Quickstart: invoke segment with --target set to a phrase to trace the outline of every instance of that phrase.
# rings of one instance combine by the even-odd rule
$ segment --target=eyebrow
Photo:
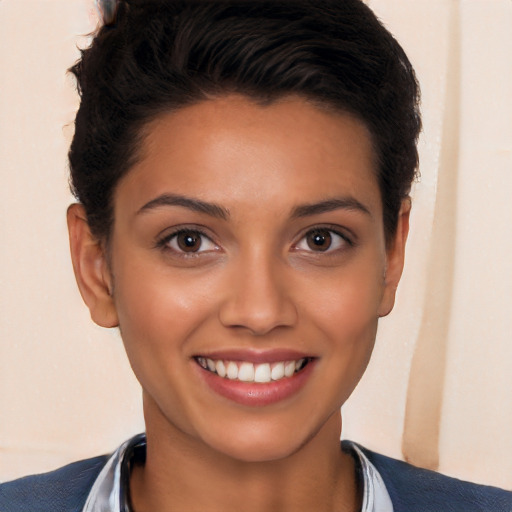
[[[185,196],[174,194],[163,194],[153,199],[144,205],[138,210],[137,214],[142,213],[162,207],[171,206],[179,206],[220,219],[226,220],[230,215],[228,210],[216,204],[202,201],[197,199],[193,199]]]
[[[165,206],[179,206],[220,219],[227,220],[230,216],[229,210],[219,205],[199,200],[176,194],[163,194],[153,199],[144,205],[138,210],[137,214],[142,213]],[[340,209],[358,211],[371,216],[371,214],[367,207],[353,197],[342,197],[329,199],[315,203],[302,205],[295,207],[292,212],[291,218],[299,218],[316,215]]]
[[[341,197],[339,198],[335,198],[329,199],[315,203],[297,206],[292,213],[292,218],[298,218],[316,215],[340,209],[358,211],[371,216],[369,209],[356,199],[351,197]]]

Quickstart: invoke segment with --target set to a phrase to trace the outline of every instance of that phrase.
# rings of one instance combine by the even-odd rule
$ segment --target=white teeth
[[[251,363],[245,362],[240,365],[240,367],[238,370],[238,379],[241,381],[248,382],[252,382],[256,380],[258,382],[255,378],[255,369],[253,364]]]
[[[272,367],[271,374],[271,379],[274,380],[278,380],[284,377],[285,373],[285,370],[284,363],[277,363]]]
[[[227,366],[227,377],[232,380],[234,380],[238,378],[238,368],[235,362],[230,361]]]
[[[226,377],[227,372],[223,361],[222,360],[218,360],[215,365],[215,367],[217,374],[221,377]]]
[[[267,383],[271,381],[271,372],[270,365],[267,363],[263,364],[260,364],[256,366],[254,377],[254,381],[256,382],[263,383]]]
[[[286,377],[290,377],[294,374],[296,367],[295,361],[289,361],[291,362],[287,362],[284,367],[284,373]]]
[[[302,358],[298,360],[269,363],[254,364],[246,361],[242,362],[223,360],[215,360],[201,356],[196,358],[198,364],[203,368],[219,375],[219,377],[246,382],[269,383],[272,381],[278,381],[286,377],[291,377],[305,366],[307,362],[307,358]]]

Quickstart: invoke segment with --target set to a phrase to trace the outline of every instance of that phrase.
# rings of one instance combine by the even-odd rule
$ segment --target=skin
[[[72,258],[79,288],[95,322],[106,327],[119,326],[131,365],[143,388],[148,447],[146,466],[135,468],[130,484],[135,511],[158,510],[333,511],[358,510],[361,505],[352,458],[339,450],[341,427],[340,407],[350,395],[365,370],[373,348],[378,319],[391,311],[403,264],[410,202],[403,202],[395,238],[385,244],[381,198],[375,175],[373,148],[364,124],[348,115],[330,113],[294,96],[264,107],[238,95],[209,100],[160,117],[149,126],[140,159],[118,185],[114,195],[114,223],[107,255],[103,243],[91,236],[82,205],[72,205],[68,211]],[[296,393],[273,404],[254,407],[233,402],[207,386],[194,356],[236,348],[257,353],[276,349],[297,350],[315,358],[307,381]],[[202,201],[218,208],[206,213],[187,204],[166,204],[162,197],[170,194]],[[200,238],[193,251],[184,253],[173,233],[176,228],[188,230]],[[312,241],[312,229],[331,239],[320,250]],[[315,204],[323,208],[303,208]]]

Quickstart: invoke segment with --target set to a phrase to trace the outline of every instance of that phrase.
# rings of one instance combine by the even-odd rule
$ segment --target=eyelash
[[[215,249],[210,249],[187,252],[178,248],[171,247],[170,243],[181,235],[186,234],[201,238],[201,245],[205,244],[205,239],[209,241],[217,250],[219,246],[214,242],[210,236],[200,229],[195,227],[191,228],[182,227],[172,232],[167,234],[157,241],[156,246],[164,251],[168,251],[183,257],[196,257],[203,253],[210,252]],[[330,226],[314,226],[303,233],[297,243],[293,244],[293,248],[298,251],[302,251],[317,255],[330,255],[344,250],[343,246],[332,249],[330,245],[325,251],[320,250],[316,251],[311,249],[302,249],[298,246],[302,243],[307,243],[307,237],[315,232],[320,233],[328,233],[342,240],[343,245],[347,243],[349,247],[353,247],[355,244],[354,240],[344,232],[340,231],[338,227]]]
[[[180,235],[185,234],[195,236],[201,238],[201,245],[203,245],[206,238],[216,249],[218,246],[212,239],[212,238],[203,231],[195,227],[191,228],[182,227],[172,232],[167,234],[157,241],[156,246],[164,251],[168,251],[178,255],[181,257],[196,257],[200,254],[211,251],[211,249],[207,250],[192,251],[188,252],[170,246],[170,244],[173,240],[177,240]]]
[[[339,226],[320,225],[309,228],[303,233],[296,244],[294,244],[294,248],[298,251],[304,251],[318,256],[322,255],[329,256],[342,252],[347,249],[355,246],[355,239],[339,229]],[[329,233],[332,238],[333,235],[339,239],[338,246],[341,241],[342,247],[332,248],[331,245],[324,251],[319,250],[315,251],[310,248],[308,249],[302,249],[298,246],[302,243],[307,243],[307,237],[315,233]],[[346,245],[349,247],[344,247]]]

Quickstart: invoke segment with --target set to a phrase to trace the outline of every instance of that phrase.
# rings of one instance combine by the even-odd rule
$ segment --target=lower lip
[[[267,406],[282,401],[291,397],[299,392],[305,384],[311,374],[316,361],[311,359],[304,368],[290,377],[286,377],[277,381],[272,381],[268,383],[263,383],[245,382],[221,377],[214,373],[204,369],[195,363],[202,378],[212,391],[232,401],[242,405],[255,407],[262,406]]]

